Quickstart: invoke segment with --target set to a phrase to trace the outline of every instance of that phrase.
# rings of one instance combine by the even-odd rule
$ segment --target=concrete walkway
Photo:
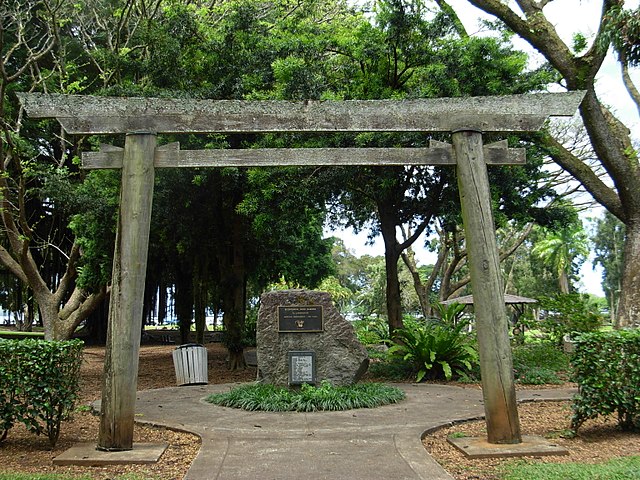
[[[380,479],[425,479],[435,480],[452,478],[423,448],[421,438],[424,432],[451,423],[484,416],[481,391],[473,387],[465,388],[444,385],[408,384],[397,385],[407,393],[407,398],[398,404],[372,409],[363,409],[339,412],[291,413],[250,412],[211,405],[203,400],[210,393],[227,391],[235,386],[227,384],[168,388],[138,392],[136,421],[184,430],[197,434],[202,438],[202,446],[186,477],[190,480],[208,480],[259,479],[263,480]],[[550,390],[527,390],[518,393],[519,400],[569,399],[575,392],[570,390],[554,389]]]

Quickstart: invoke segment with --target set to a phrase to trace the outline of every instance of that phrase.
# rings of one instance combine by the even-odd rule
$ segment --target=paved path
[[[363,409],[340,412],[288,413],[251,412],[216,406],[203,402],[209,393],[227,391],[236,385],[191,386],[139,391],[136,407],[136,421],[186,430],[202,437],[202,446],[185,479],[193,480],[226,480],[243,479],[280,480],[365,479],[369,480],[452,479],[422,447],[421,438],[425,431],[465,419],[478,418],[484,415],[480,390],[443,385],[407,384],[398,385],[407,393],[407,399],[397,404],[371,409]],[[519,393],[519,400],[567,399],[575,392],[560,390],[527,390]]]

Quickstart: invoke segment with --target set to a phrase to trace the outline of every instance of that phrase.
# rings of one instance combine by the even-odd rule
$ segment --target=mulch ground
[[[170,480],[183,478],[200,448],[200,440],[196,435],[159,428],[136,426],[134,436],[136,442],[168,443],[169,447],[156,465],[141,465],[97,467],[59,467],[52,464],[52,459],[76,443],[96,441],[99,427],[98,418],[89,412],[87,406],[101,396],[104,347],[86,347],[81,374],[81,389],[78,407],[71,420],[63,424],[59,441],[55,449],[50,451],[47,438],[34,436],[19,425],[10,430],[8,438],[0,446],[0,472],[25,472],[40,473],[51,472],[107,480],[131,473],[146,479]],[[620,456],[640,455],[640,434],[620,431],[614,418],[599,419],[585,423],[577,437],[569,438],[568,433],[571,412],[568,402],[536,402],[521,405],[519,411],[523,434],[544,436],[553,439],[570,451],[570,455],[534,458],[527,460],[545,462],[597,462]],[[499,459],[468,460],[445,440],[451,435],[486,436],[484,421],[474,421],[439,430],[425,437],[422,444],[457,480],[497,479],[500,465],[509,460]],[[140,350],[138,390],[175,386],[175,374],[171,354],[176,345],[143,345]],[[251,381],[257,376],[255,368],[232,372],[226,368],[226,351],[220,343],[207,343],[210,383],[223,383]]]
[[[614,417],[601,418],[588,421],[581,427],[577,436],[573,436],[570,431],[571,408],[569,402],[532,402],[519,405],[519,412],[522,434],[541,436],[551,440],[569,451],[569,455],[557,456],[523,457],[527,462],[556,463],[578,462],[583,463],[599,463],[618,457],[640,455],[640,433],[624,432],[620,430]],[[511,458],[469,459],[446,441],[451,436],[486,437],[486,426],[484,421],[472,421],[439,430],[423,439],[423,443],[428,452],[457,480],[496,480],[500,478],[498,474],[502,466],[508,462],[518,461]]]
[[[50,472],[105,480],[128,474],[136,474],[138,478],[164,480],[182,479],[200,449],[200,440],[198,436],[182,432],[136,425],[134,432],[134,442],[166,443],[170,445],[157,464],[96,467],[68,467],[54,466],[52,462],[54,458],[75,444],[82,442],[96,442],[99,428],[99,418],[88,411],[90,403],[101,397],[104,357],[104,347],[86,347],[81,372],[81,390],[77,409],[70,421],[64,422],[57,445],[51,451],[47,438],[29,433],[22,425],[16,425],[9,432],[7,439],[0,446],[0,472],[46,473]],[[175,345],[142,345],[140,352],[138,390],[176,386],[176,381],[172,355]],[[243,371],[231,372],[226,369],[226,349],[219,343],[208,343],[209,383],[221,383],[251,381],[257,375],[254,367]]]

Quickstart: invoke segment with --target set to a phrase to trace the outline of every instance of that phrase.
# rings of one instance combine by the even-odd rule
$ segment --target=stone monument
[[[285,290],[268,292],[262,295],[257,324],[257,355],[259,375],[262,381],[282,386],[319,383],[326,380],[336,386],[349,385],[358,381],[367,371],[369,360],[366,350],[358,340],[351,324],[340,314],[332,303],[330,294],[326,292],[303,290]]]

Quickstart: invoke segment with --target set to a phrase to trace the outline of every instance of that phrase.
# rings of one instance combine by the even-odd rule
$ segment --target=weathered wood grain
[[[583,98],[584,92],[568,92],[502,96],[400,100],[307,101],[299,102],[275,101],[207,100],[103,97],[26,93],[18,95],[29,116],[36,118],[57,118],[68,133],[79,134],[109,134],[145,130],[159,133],[250,132],[275,132],[414,131],[452,131],[463,129],[487,132],[537,131],[549,116],[572,116]]]
[[[521,443],[521,436],[517,408],[507,319],[494,223],[491,205],[491,198],[487,170],[483,160],[482,135],[477,132],[458,132],[453,134],[453,141],[457,162],[457,173],[470,270],[480,357],[481,373],[488,439],[489,443]]]
[[[126,136],[124,152],[125,159],[123,168],[119,215],[113,265],[104,374],[104,380],[98,448],[105,450],[130,450],[133,446],[133,432],[143,303],[154,181],[153,160],[157,137],[152,134],[135,134]]]
[[[398,165],[456,165],[451,144],[441,143],[437,146],[428,148],[352,148],[248,149],[226,150],[219,149],[203,150],[186,150],[157,148],[154,163],[156,168],[182,167],[248,167],[271,166],[318,166],[375,165],[381,166]],[[491,165],[521,165],[526,162],[525,149],[506,149],[506,143],[498,145],[485,147],[485,161]],[[114,150],[101,152],[82,152],[82,169],[94,169],[122,168],[123,152]]]
[[[381,112],[374,116],[362,116],[358,114],[327,117],[322,115],[316,117],[311,113],[304,122],[278,114],[270,116],[240,116],[193,117],[186,115],[173,117],[169,116],[103,117],[57,117],[58,121],[69,134],[115,134],[141,130],[149,130],[161,133],[206,133],[210,132],[235,133],[310,132],[390,132],[451,131],[461,129],[469,129],[487,132],[517,132],[538,131],[549,116],[541,115],[512,115],[416,114],[408,112],[402,121],[397,121],[392,114]]]

